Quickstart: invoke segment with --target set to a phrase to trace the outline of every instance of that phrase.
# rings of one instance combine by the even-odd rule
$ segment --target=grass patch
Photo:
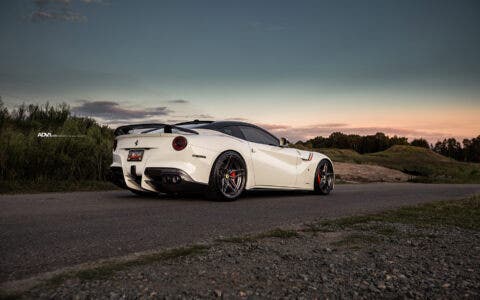
[[[382,235],[387,237],[391,237],[396,236],[401,234],[401,232],[396,228],[392,226],[384,225],[380,225],[382,226],[377,226],[373,228],[373,232],[374,230],[377,234]]]
[[[55,276],[48,280],[45,284],[48,286],[56,286],[69,279],[76,278],[87,281],[91,280],[106,279],[118,272],[129,268],[153,263],[166,260],[193,255],[203,254],[211,246],[201,245],[192,245],[194,246],[177,248],[157,253],[140,256],[139,258],[130,261],[106,263],[97,267],[73,272],[69,272]],[[298,231],[292,230],[275,229],[273,230],[253,236],[235,237],[224,238],[215,240],[218,243],[241,243],[250,242],[264,238],[284,238],[299,237]]]
[[[363,164],[374,164],[401,171],[408,174],[416,176],[412,181],[414,182],[435,183],[480,183],[480,164],[476,163],[466,163],[457,161],[440,155],[429,149],[411,146],[402,146],[398,145],[381,152],[365,154],[360,154],[352,150],[346,149],[313,149],[328,155],[333,161]]]
[[[319,223],[314,227],[310,228],[320,231],[334,231],[351,227],[357,224],[366,223],[374,221],[380,221],[377,215],[367,215],[365,216],[356,216],[346,217],[338,219],[326,220]]]
[[[122,262],[115,262],[107,263],[97,267],[63,274],[61,274],[52,278],[46,282],[47,285],[54,286],[58,285],[68,279],[74,278],[78,278],[85,281],[89,280],[104,279],[111,277],[115,273],[132,267],[144,265],[161,261],[192,255],[197,255],[205,253],[209,246],[199,245],[192,245],[194,246],[177,248],[153,254],[144,255],[134,260]]]
[[[402,235],[407,238],[417,239],[420,238],[425,238],[434,239],[438,237],[438,236],[433,234],[417,233],[406,233]]]
[[[129,261],[105,263],[100,266],[88,269],[60,274],[53,277],[43,284],[50,286],[56,286],[69,279],[76,278],[87,281],[91,280],[106,279],[118,272],[129,268],[181,257],[203,254],[211,246],[201,245],[192,245],[194,246],[177,248],[157,253],[140,256],[139,258]],[[223,238],[215,241],[218,243],[242,243],[249,242],[264,238],[289,238],[299,236],[298,232],[294,230],[273,229],[273,230],[253,236]]]
[[[466,229],[476,230],[480,230],[480,196],[478,195],[467,199],[459,200],[435,202],[418,206],[401,208],[397,210],[384,213],[383,217],[390,222],[406,223],[418,225],[431,226],[455,226]]]
[[[273,230],[255,235],[240,236],[217,239],[216,242],[221,243],[223,242],[228,243],[239,243],[239,244],[243,243],[256,241],[260,239],[269,238],[281,238],[285,239],[299,236],[299,233],[295,230],[286,230],[278,228]]]
[[[94,268],[60,274],[51,278],[40,285],[53,286],[57,286],[69,279],[77,278],[85,281],[102,279],[106,279],[112,276],[117,272],[130,268],[149,264],[171,259],[193,255],[198,255],[203,254],[211,247],[206,245],[193,245],[193,246],[177,248],[157,253],[143,255],[133,260],[106,263]],[[259,239],[272,237],[275,238],[288,238],[300,236],[296,230],[286,230],[277,228],[273,230],[253,236],[233,237],[224,238],[216,240],[217,243],[242,243],[254,241]]]
[[[54,192],[88,191],[109,190],[120,189],[110,182],[106,181],[46,181],[0,181],[0,194],[20,194],[31,193]]]
[[[371,235],[355,233],[356,234],[351,234],[338,241],[332,242],[331,245],[337,247],[359,248],[363,245],[366,244],[377,243],[381,240],[378,237]]]
[[[271,231],[261,234],[256,237],[261,238],[281,238],[285,239],[287,238],[298,237],[299,235],[299,233],[297,231],[293,230],[285,230],[277,228]]]
[[[348,236],[336,242],[332,242],[332,246],[360,249],[364,244],[380,242],[382,236],[388,237],[401,236],[408,238],[436,238],[436,236],[431,234],[417,234],[403,233],[393,226],[387,224],[391,223],[412,224],[418,226],[434,227],[439,226],[453,226],[471,230],[480,230],[480,196],[476,195],[466,199],[435,202],[421,205],[405,207],[381,213],[363,216],[355,216],[332,220],[323,221],[315,225],[310,225],[306,231],[335,231],[351,229],[374,232],[377,236],[356,233]]]
[[[243,237],[232,237],[217,239],[216,242],[223,243],[221,242],[228,243],[238,243],[240,244],[243,243],[256,241],[254,237],[246,236]]]
[[[310,223],[304,224],[305,228],[306,229],[302,229],[303,232],[309,232],[315,234],[318,232],[328,232],[335,231],[331,228],[323,225],[323,222],[327,222],[323,220],[322,224],[318,223]]]
[[[316,226],[311,228],[327,230],[331,230],[346,229],[358,224],[367,223],[375,221],[377,222],[396,223],[411,224],[423,226],[454,226],[466,229],[475,230],[480,230],[480,195],[476,195],[466,199],[458,200],[441,201],[414,206],[405,207],[377,214],[362,216],[355,216],[319,222]],[[386,234],[392,233],[387,229],[383,229]]]

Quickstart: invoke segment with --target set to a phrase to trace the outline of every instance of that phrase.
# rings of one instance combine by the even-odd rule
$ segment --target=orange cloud
[[[433,142],[443,138],[452,136],[453,135],[443,132],[436,132],[421,130],[417,130],[404,128],[373,126],[367,127],[357,127],[342,123],[329,123],[325,124],[317,124],[306,126],[295,127],[281,124],[261,124],[262,127],[270,131],[274,134],[280,137],[288,137],[293,142],[300,140],[304,141],[319,136],[328,136],[334,132],[341,132],[347,134],[352,134],[365,135],[374,134],[378,132],[382,132],[388,135],[393,135],[404,136],[411,139],[421,137]],[[456,136],[456,138],[462,139],[466,136]]]

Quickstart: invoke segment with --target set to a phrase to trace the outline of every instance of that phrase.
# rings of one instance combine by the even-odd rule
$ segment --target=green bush
[[[42,105],[23,105],[12,111],[7,111],[0,99],[0,181],[42,182],[47,181],[103,181],[107,179],[112,157],[113,131],[106,126],[100,126],[94,119],[72,116],[68,106],[64,104],[53,106],[48,104]],[[75,137],[38,137],[38,132],[49,132],[55,135],[75,135]]]

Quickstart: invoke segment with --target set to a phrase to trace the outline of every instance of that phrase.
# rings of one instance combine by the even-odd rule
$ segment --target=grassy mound
[[[374,164],[398,170],[408,174],[418,176],[413,180],[418,182],[451,183],[480,183],[480,164],[459,162],[436,153],[429,149],[411,146],[394,146],[386,150],[376,153],[364,154],[360,154],[352,150],[344,149],[315,149],[330,157],[333,161],[363,164]]]

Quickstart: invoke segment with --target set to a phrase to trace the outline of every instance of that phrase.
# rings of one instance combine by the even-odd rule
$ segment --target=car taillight
[[[115,151],[117,147],[117,141],[115,138],[113,145],[113,151]]]
[[[177,151],[180,151],[184,149],[187,145],[187,140],[185,137],[181,136],[178,136],[173,139],[172,144],[173,148]]]

